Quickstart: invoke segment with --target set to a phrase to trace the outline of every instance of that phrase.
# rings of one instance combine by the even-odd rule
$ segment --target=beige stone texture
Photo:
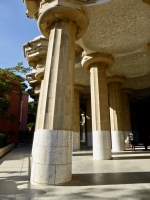
[[[111,77],[108,77],[108,82],[109,100],[110,120],[111,128],[111,130],[112,146],[112,150],[115,151],[120,151],[124,150],[124,140],[121,138],[124,138],[123,133],[123,115],[122,110],[121,93],[121,88],[120,88],[122,83],[125,82],[125,78],[120,76],[115,76]]]
[[[37,37],[25,44],[24,44],[23,48],[24,52],[24,56],[27,60],[30,67],[31,66],[33,69],[31,73],[26,75],[26,78],[29,84],[33,89],[34,90],[34,94],[32,97],[37,100],[41,89],[41,80],[43,80],[44,75],[46,58],[47,54],[48,40],[43,36],[37,36]]]
[[[129,100],[129,94],[133,93],[132,92],[132,90],[130,89],[122,89],[121,92],[121,99],[122,105],[123,121],[123,131],[126,132],[130,132],[131,130],[131,124],[130,115]]]
[[[91,96],[92,114],[92,130],[94,131],[103,130],[107,130],[107,132],[110,128],[109,126],[109,122],[108,103],[108,92],[107,88],[106,69],[106,64],[104,63],[95,63],[94,65],[93,63],[91,70],[90,68],[91,78]]]
[[[39,116],[38,129],[61,130],[72,130],[73,124],[73,119],[72,115],[73,111],[73,94],[74,72],[73,68],[74,60],[74,43],[75,39],[73,35],[75,36],[75,25],[71,22],[67,23],[63,22],[57,22],[53,27],[51,31],[49,42],[49,47],[48,51],[46,67],[45,71],[46,71],[44,78],[43,85],[43,89],[41,93],[42,98],[41,99],[42,103],[40,104],[40,108],[38,114]],[[69,77],[69,79],[66,78]]]
[[[73,126],[73,131],[76,132],[80,132],[80,92],[84,90],[84,88],[80,85],[75,85],[74,88],[74,110],[73,115],[74,119]]]
[[[52,1],[41,4],[41,5],[39,9],[39,14],[38,23],[39,29],[44,36],[48,38],[50,31],[49,26],[50,28],[54,21],[63,21],[74,21],[74,22],[76,25],[77,30],[75,36],[76,40],[81,38],[85,33],[87,30],[87,28],[89,23],[88,19],[85,15],[85,13],[81,8],[80,4],[73,2],[64,1],[58,0],[54,0],[56,1]],[[56,14],[57,12],[57,16]]]
[[[36,76],[37,80],[43,80],[39,100],[36,123],[36,129],[33,148],[32,150],[33,154],[33,163],[31,175],[31,182],[34,184],[52,185],[64,183],[70,181],[72,176],[72,141],[74,94],[74,75],[75,43],[75,39],[81,38],[87,29],[88,21],[80,6],[75,7],[68,3],[61,4],[61,1],[44,2],[40,6],[39,12],[40,16],[38,19],[39,30],[49,39],[47,56],[45,68],[41,70],[40,66],[38,64]]]
[[[80,10],[81,14],[86,13],[89,19],[89,25],[81,39],[76,41],[87,54],[95,52],[100,52],[110,54],[112,55],[115,61],[114,65],[106,71],[108,76],[119,75],[124,76],[128,79],[126,81],[122,86],[123,88],[142,89],[150,87],[150,67],[149,69],[150,58],[148,50],[147,45],[150,41],[149,33],[150,31],[150,11],[149,13],[150,5],[149,0],[133,0],[123,1],[119,0],[115,1],[113,0],[77,1],[69,1],[65,0],[51,1],[44,0],[40,1],[40,5],[36,7],[37,1],[31,1],[23,0],[27,8],[30,12],[31,17],[35,17],[39,21],[42,15],[46,9],[49,9],[51,14],[51,19],[49,24],[48,18],[39,25],[41,30],[46,33],[48,39],[49,27],[46,27],[51,25],[51,21],[64,19],[67,20],[65,17],[66,12],[69,20],[70,14],[61,8],[64,6],[65,8],[69,7]],[[75,74],[76,84],[90,85],[89,77],[89,73],[84,70],[78,68]],[[57,9],[61,9],[58,15],[54,15],[57,13]],[[76,24],[83,21],[78,19],[80,20],[76,20]],[[51,12],[53,5],[55,8],[54,12]],[[78,30],[81,28],[84,23],[80,24]],[[32,7],[28,4],[32,2]],[[36,13],[38,8],[37,16],[35,15],[35,11]],[[60,16],[61,11],[64,13]],[[78,13],[75,18],[78,18]],[[78,67],[80,64],[78,62]]]
[[[39,6],[40,5],[39,0],[23,0],[23,1],[26,5],[27,10],[26,13],[27,17],[32,18],[36,18],[38,12]]]
[[[121,88],[121,83],[125,82],[125,78],[123,77],[118,76],[114,76],[112,77],[108,77],[108,82],[109,98],[110,117],[111,126],[111,130],[114,131],[123,131],[123,123],[122,112],[121,95],[121,91],[120,86]]]
[[[80,148],[80,92],[84,90],[84,86],[83,88],[82,85],[75,85],[74,88],[74,104],[73,119],[74,119],[73,122],[73,150],[79,150]]]
[[[109,116],[108,97],[108,92],[107,83],[106,72],[106,68],[111,66],[114,61],[113,59],[109,54],[107,58],[107,56],[100,53],[94,53],[96,54],[85,55],[82,61],[83,68],[90,69],[90,73],[91,91],[91,97],[92,117],[92,122],[93,142],[93,147],[97,144],[96,151],[93,151],[93,158],[101,160],[102,159],[109,159],[111,158],[110,147],[111,145],[110,140],[103,142],[108,139],[105,138],[105,132],[107,136],[110,130]],[[100,142],[102,143],[97,143],[97,139],[97,138],[102,137],[104,139]],[[104,149],[104,145],[107,153],[103,153],[105,152],[100,149]],[[95,134],[99,135],[97,137],[96,136]]]

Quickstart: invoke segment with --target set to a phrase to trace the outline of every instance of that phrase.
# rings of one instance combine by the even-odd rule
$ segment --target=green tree
[[[0,120],[7,120],[13,122],[17,118],[14,115],[10,114],[7,113],[9,109],[11,106],[9,98],[9,95],[12,91],[12,82],[16,80],[22,82],[26,80],[21,76],[19,75],[24,75],[30,71],[31,70],[30,67],[26,68],[24,67],[22,62],[19,62],[15,67],[3,69],[0,68]],[[21,88],[25,89],[25,83],[23,83],[21,87]]]
[[[37,105],[33,102],[29,102],[28,105],[28,122],[27,120],[28,125],[27,126],[31,128],[35,125],[36,116],[37,110]]]
[[[25,91],[28,87],[28,85],[27,84],[23,82],[23,83],[20,84],[21,91]]]

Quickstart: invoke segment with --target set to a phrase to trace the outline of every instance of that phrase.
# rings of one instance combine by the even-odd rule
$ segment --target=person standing
[[[129,145],[130,143],[132,151],[135,151],[135,139],[133,131],[132,133],[131,131],[128,135]]]

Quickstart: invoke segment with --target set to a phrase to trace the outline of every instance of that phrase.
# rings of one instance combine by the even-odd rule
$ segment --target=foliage
[[[27,124],[28,129],[29,128],[31,128],[36,124],[34,122],[31,122]]]
[[[14,122],[16,118],[14,115],[10,114],[7,113],[11,106],[8,94],[12,92],[12,82],[15,81],[15,80],[21,82],[26,80],[19,75],[20,74],[24,75],[30,71],[30,68],[26,68],[24,67],[22,62],[19,62],[15,67],[3,69],[0,68],[0,119],[6,120],[12,122]],[[27,86],[25,83],[22,83],[20,87],[21,89],[25,90]]]
[[[36,115],[37,109],[37,105],[33,102],[29,102],[28,105],[28,125],[27,126],[32,128],[35,124]]]
[[[33,102],[29,102],[28,105],[28,112],[29,114],[33,114],[35,117],[37,110],[37,105],[34,105],[36,104],[32,101]]]
[[[28,87],[26,83],[25,84],[24,82],[20,84],[21,90],[21,91],[25,91]]]
[[[8,68],[4,69],[4,71],[7,75],[13,79],[18,80],[23,78],[18,74],[24,75],[28,73],[31,69],[30,67],[24,67],[22,62],[19,62],[17,65],[17,66],[10,68]]]
[[[7,137],[9,137],[5,134],[0,132],[0,148],[4,147],[5,146],[7,142]]]

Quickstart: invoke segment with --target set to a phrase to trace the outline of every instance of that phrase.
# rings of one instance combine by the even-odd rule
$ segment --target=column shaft
[[[124,92],[122,92],[121,95],[122,106],[123,120],[123,126],[124,136],[125,140],[126,138],[129,133],[130,131],[131,133],[131,125],[130,114],[129,101],[129,97],[128,99],[129,94]]]
[[[109,116],[108,103],[108,91],[107,87],[106,68],[106,64],[104,63],[93,63],[91,70],[90,68],[91,77],[90,82],[91,80],[91,98],[92,116],[92,120],[93,140],[93,158],[96,159],[110,159],[111,157],[111,151],[110,132]]]
[[[73,113],[74,117],[73,130],[73,150],[79,150],[80,148],[80,91],[78,89],[74,89],[74,115]]]
[[[42,104],[42,95],[39,95],[38,104],[36,118],[35,129],[34,134],[32,147],[32,151],[31,155],[34,156],[35,148],[37,141],[37,127],[39,123],[39,117],[38,113],[40,112],[41,106],[40,104]],[[43,80],[41,80],[41,89],[40,89],[42,92],[43,88]]]
[[[51,28],[49,39],[47,58],[45,71],[42,90],[40,93],[39,106],[37,115],[38,115],[36,127],[36,136],[35,149],[33,158],[33,162],[31,174],[31,182],[35,184],[51,185],[58,184],[70,181],[72,176],[72,140],[73,118],[73,109],[74,89],[73,90],[74,77],[75,36],[76,29],[74,23],[70,22],[58,22],[54,24]]]
[[[87,97],[86,100],[86,110],[87,120],[86,118],[87,126],[87,146],[92,146],[92,124],[91,109],[91,97]]]
[[[111,132],[112,146],[112,150],[115,151],[123,151],[124,149],[124,143],[123,126],[122,109],[121,98],[120,83],[118,82],[111,82],[113,83],[109,83],[108,87],[109,89],[109,98],[110,114]]]

